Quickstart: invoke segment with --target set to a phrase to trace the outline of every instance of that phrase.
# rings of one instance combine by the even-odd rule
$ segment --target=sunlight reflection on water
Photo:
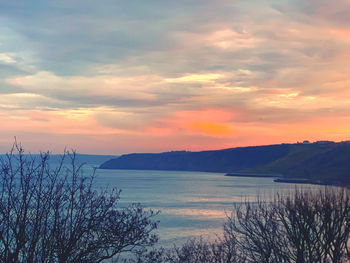
[[[161,211],[163,215],[164,214],[178,215],[189,216],[194,216],[198,218],[203,217],[207,219],[208,218],[225,218],[225,212],[222,210],[201,209],[190,209],[186,208],[170,209],[169,209],[166,208]]]
[[[165,246],[170,246],[174,243],[180,244],[189,238],[193,237],[204,236],[211,239],[215,239],[215,234],[222,234],[222,226],[225,221],[226,215],[231,213],[233,204],[243,202],[248,199],[254,201],[258,195],[262,195],[267,199],[271,198],[276,192],[282,193],[287,193],[295,188],[295,184],[288,184],[274,183],[272,178],[228,177],[221,173],[187,172],[185,171],[155,171],[133,170],[97,170],[96,187],[116,187],[122,189],[120,204],[123,205],[134,202],[141,202],[146,208],[150,208],[161,212],[157,218],[160,222],[158,233],[160,237],[161,244]],[[304,186],[303,187],[319,188],[319,186]]]

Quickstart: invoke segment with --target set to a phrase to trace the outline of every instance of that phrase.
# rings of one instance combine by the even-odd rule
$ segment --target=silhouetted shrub
[[[166,262],[173,263],[195,263],[199,262],[208,263],[236,262],[244,262],[244,256],[239,254],[237,249],[235,240],[231,239],[225,239],[225,238],[212,242],[205,241],[201,238],[199,239],[192,239],[187,242],[181,247],[176,247],[168,252]]]
[[[296,189],[285,195],[276,195],[272,201],[266,201],[260,197],[254,202],[245,202],[234,206],[232,214],[228,218],[224,226],[224,237],[215,242],[208,242],[201,239],[191,240],[181,247],[176,247],[168,252],[168,257],[163,260],[169,263],[204,263],[292,263],[334,263],[349,262],[350,204],[349,190],[341,188],[326,188],[318,190],[304,190]]]
[[[249,202],[236,206],[224,227],[225,234],[236,241],[238,251],[246,256],[247,262],[294,262],[298,263],[315,262],[323,263],[330,262],[346,262],[348,254],[348,244],[350,229],[350,203],[349,190],[341,188],[326,188],[322,190],[303,190],[297,189],[286,196],[278,195],[270,202],[265,202],[260,199],[253,203]]]
[[[125,252],[133,252],[137,249],[153,245],[158,239],[152,232],[158,225],[153,219],[156,213],[144,210],[138,203],[122,208],[118,206],[120,191],[116,189],[107,189],[99,191],[93,189],[94,174],[85,177],[82,173],[82,165],[78,165],[76,161],[76,154],[66,152],[57,168],[51,169],[49,162],[50,153],[42,153],[39,158],[24,154],[23,148],[16,142],[11,151],[1,160],[0,169],[0,262],[13,263],[52,263],[56,262],[65,263],[100,262]],[[69,160],[69,165],[64,164],[64,159]]]

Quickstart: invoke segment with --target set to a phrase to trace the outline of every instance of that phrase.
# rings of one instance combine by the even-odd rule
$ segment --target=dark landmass
[[[127,169],[160,170],[197,171],[210,172],[217,172],[228,173],[234,176],[255,176],[263,177],[269,175],[272,177],[279,175],[283,182],[290,182],[301,179],[304,183],[306,179],[313,183],[343,185],[350,186],[350,142],[337,142],[321,141],[313,143],[302,143],[261,146],[243,147],[212,151],[191,152],[185,151],[179,151],[160,153],[127,154],[107,161],[100,166],[101,169]]]
[[[290,145],[271,145],[267,146],[246,147],[227,149],[223,150],[195,152],[179,151],[160,153],[150,153],[138,154],[138,153],[123,155],[118,158],[112,159],[102,164],[99,168],[108,169],[131,169],[154,170],[172,170],[193,171],[216,172],[222,172],[226,173],[235,172],[240,172],[245,169],[253,167],[260,166],[270,163],[275,160],[282,158],[288,154]]]
[[[225,177],[226,176],[239,177],[249,177],[266,178],[273,178],[280,177],[283,175],[277,174],[262,174],[258,173],[260,174],[246,173],[226,173]]]
[[[275,181],[274,182],[284,183],[288,183],[303,184],[325,184],[321,181],[317,181],[310,179],[294,178],[277,178],[273,180]]]

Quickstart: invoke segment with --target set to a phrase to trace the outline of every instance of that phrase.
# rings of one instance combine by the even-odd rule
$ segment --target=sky
[[[80,153],[115,154],[138,152],[158,152],[174,150],[187,150],[194,151],[256,145],[323,140],[350,140],[350,1],[308,0],[146,0],[123,1],[119,0],[42,0],[14,1],[0,0],[0,152],[7,152],[16,137],[29,152],[48,151],[60,153],[66,148],[75,149]]]

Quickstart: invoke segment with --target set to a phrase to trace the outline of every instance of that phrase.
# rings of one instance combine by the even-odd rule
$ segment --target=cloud
[[[348,13],[349,1],[274,1],[270,0],[254,1],[205,0],[201,1],[117,1],[105,0],[100,2],[80,0],[72,1],[52,1],[4,2],[0,5],[0,110],[2,121],[7,127],[3,134],[19,134],[32,139],[38,134],[49,142],[53,137],[70,143],[80,135],[94,142],[90,149],[105,141],[102,136],[113,137],[136,143],[128,148],[126,143],[120,148],[137,150],[137,143],[142,150],[182,148],[201,149],[217,147],[287,141],[301,137],[345,139],[348,128],[346,116],[350,105],[349,82],[350,66],[350,23]],[[327,122],[334,123],[334,130],[321,129]],[[165,147],[155,147],[157,140]],[[175,142],[166,144],[166,138]],[[289,129],[288,124],[295,128]]]
[[[193,131],[198,132],[201,134],[203,134],[211,136],[218,136],[227,135],[232,133],[230,128],[227,125],[215,123],[199,122],[193,122],[188,124],[188,128]]]

